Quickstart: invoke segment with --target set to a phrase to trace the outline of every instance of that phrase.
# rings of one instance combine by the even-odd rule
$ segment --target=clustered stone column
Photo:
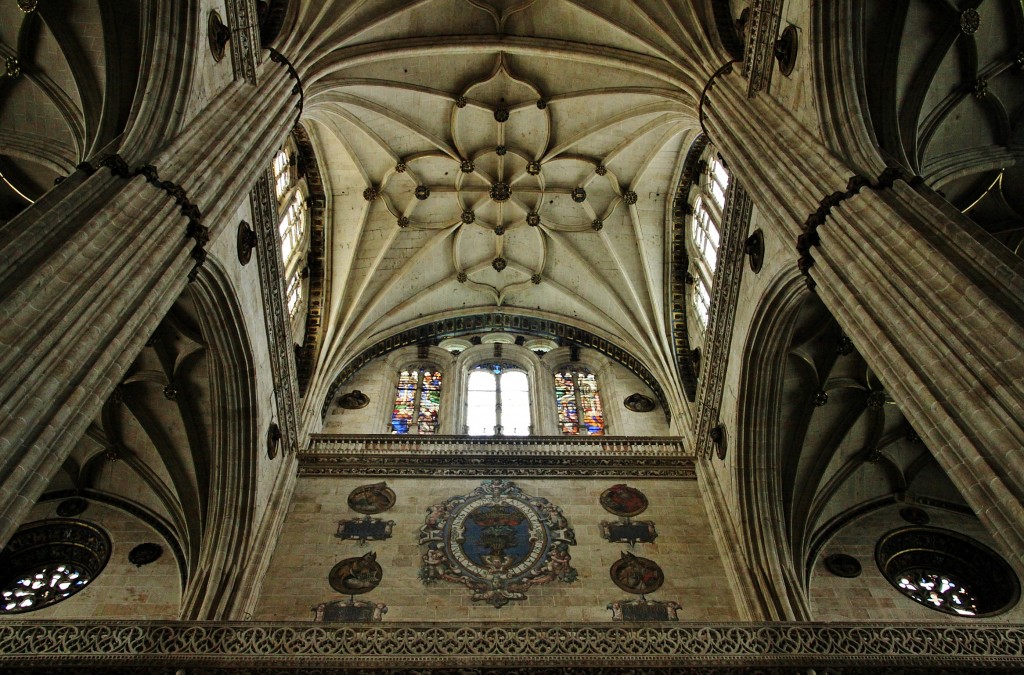
[[[847,186],[854,173],[778,103],[765,96],[747,98],[745,82],[736,74],[720,79],[706,106],[709,133],[764,214],[793,239],[793,265],[800,257],[812,286],[900,405],[907,418],[1007,555],[1024,562],[1024,350],[1024,265],[1012,255],[971,235],[973,223],[924,187],[902,180],[866,177]]]
[[[166,312],[184,289],[197,260],[192,253],[196,242],[185,235],[195,215],[185,216],[180,196],[197,206],[210,239],[215,238],[251,188],[251,180],[267,162],[295,119],[294,94],[286,70],[265,62],[258,86],[236,82],[227,87],[156,155],[146,161],[172,189],[162,189],[119,158],[109,158],[93,173],[79,170],[0,230],[0,317],[0,373],[0,508],[0,543],[6,542],[37,500]],[[121,148],[130,157],[132,148]]]

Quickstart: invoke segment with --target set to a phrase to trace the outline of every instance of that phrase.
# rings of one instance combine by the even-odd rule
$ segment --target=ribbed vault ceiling
[[[302,37],[303,53],[290,52],[287,40],[280,48],[304,75],[305,123],[317,146],[321,170],[328,178],[333,225],[327,330],[320,377],[331,378],[358,351],[392,332],[436,317],[498,308],[554,318],[610,338],[642,359],[665,385],[671,399],[680,397],[666,308],[670,247],[668,212],[681,157],[696,131],[696,99],[715,59],[691,2],[425,0],[418,2],[303,3],[289,35]]]

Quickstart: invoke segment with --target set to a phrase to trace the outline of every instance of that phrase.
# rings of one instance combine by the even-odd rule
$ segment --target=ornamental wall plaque
[[[619,560],[612,564],[610,571],[610,576],[613,582],[621,589],[627,592],[642,595],[656,591],[664,583],[664,574],[659,565],[652,560],[636,556],[627,552],[622,552]]]
[[[352,595],[366,593],[373,590],[380,584],[383,574],[382,568],[376,561],[376,553],[371,551],[363,556],[345,559],[336,564],[329,573],[328,580],[332,588],[341,593]]]
[[[624,601],[609,603],[607,609],[612,610],[612,621],[678,621],[677,611],[682,608],[678,603],[671,601],[666,602],[646,600],[624,600]]]
[[[601,505],[605,510],[614,515],[624,517],[636,516],[646,510],[648,506],[648,499],[641,491],[623,484],[616,484],[602,493],[599,499]]]
[[[389,610],[385,604],[351,599],[322,603],[312,608],[315,622],[381,622],[383,615]]]
[[[339,521],[339,527],[335,537],[345,540],[357,540],[361,545],[369,541],[379,541],[391,538],[395,521],[386,521],[379,519],[373,519],[368,515],[361,518]]]
[[[377,483],[359,486],[352,491],[348,497],[348,506],[356,512],[367,515],[371,515],[383,512],[393,507],[396,501],[396,494],[387,486],[386,482]]]
[[[360,409],[366,407],[370,400],[368,396],[359,390],[354,390],[339,397],[338,401],[338,405],[344,409]]]
[[[128,557],[129,562],[137,567],[139,567],[153,563],[162,557],[163,549],[159,544],[151,542],[146,542],[136,546],[129,552]]]
[[[575,534],[559,508],[545,499],[524,494],[514,483],[501,479],[487,480],[467,495],[453,497],[431,507],[420,531],[419,543],[424,549],[420,578],[427,584],[443,581],[465,585],[472,593],[473,601],[486,602],[498,608],[513,600],[524,600],[530,587],[557,580],[569,584],[577,578],[577,572],[572,566],[568,547],[575,544]]]
[[[613,543],[626,543],[631,547],[638,543],[653,543],[658,536],[653,521],[633,521],[627,520],[610,522],[603,520],[600,524],[602,537]]]

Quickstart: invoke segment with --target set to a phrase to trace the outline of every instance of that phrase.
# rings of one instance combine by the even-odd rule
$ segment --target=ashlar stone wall
[[[111,542],[111,554],[107,565],[91,583],[74,595],[54,605],[27,613],[0,615],[0,621],[19,621],[45,619],[97,619],[101,618],[146,620],[177,619],[181,602],[181,581],[177,561],[167,541],[149,525],[117,508],[89,500],[87,509],[75,518],[98,526],[106,532]],[[159,544],[163,550],[161,557],[152,563],[138,567],[128,561],[129,552],[137,545],[150,542]],[[57,517],[56,510],[61,500],[49,500],[36,504],[26,525]]]
[[[599,495],[610,486],[624,482],[641,490],[649,499],[649,508],[633,520],[653,520],[658,536],[653,544],[636,544],[632,553],[655,561],[664,570],[665,584],[647,599],[680,603],[678,618],[683,621],[726,621],[738,618],[730,592],[724,586],[725,574],[695,480],[547,479],[514,480],[526,495],[545,498],[560,508],[575,533],[577,545],[568,547],[579,578],[570,584],[555,581],[529,588],[526,600],[512,602],[500,608],[472,600],[470,590],[463,585],[441,581],[427,585],[419,579],[422,551],[417,538],[430,506],[457,495],[466,495],[481,484],[481,480],[432,478],[386,479],[396,496],[395,507],[375,517],[395,521],[392,539],[364,544],[335,538],[340,520],[361,517],[347,506],[347,497],[355,487],[382,479],[303,477],[298,480],[294,498],[269,569],[254,619],[261,620],[313,620],[312,608],[321,603],[346,599],[328,584],[328,574],[337,562],[373,551],[384,573],[379,587],[358,599],[387,605],[383,621],[498,621],[611,621],[608,603],[637,598],[617,588],[610,579],[609,568],[629,547],[602,539],[599,522],[617,519],[599,506]]]

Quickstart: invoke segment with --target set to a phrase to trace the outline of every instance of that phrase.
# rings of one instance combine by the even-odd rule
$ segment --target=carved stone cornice
[[[664,411],[667,421],[671,421],[671,412],[663,388],[648,368],[627,350],[612,342],[583,329],[548,319],[501,312],[491,312],[436,320],[400,332],[384,339],[365,349],[347,362],[335,378],[328,391],[321,409],[321,418],[325,420],[331,402],[347,380],[370,361],[401,347],[426,343],[443,338],[496,329],[504,331],[519,332],[554,339],[564,344],[571,344],[592,349],[609,357],[629,369],[651,388]]]
[[[277,223],[277,203],[273,191],[273,179],[271,170],[267,169],[256,181],[250,193],[250,202],[253,219],[253,226],[257,236],[258,266],[270,360],[277,412],[277,422],[281,430],[283,444],[286,453],[298,448],[298,424],[296,406],[297,383],[293,355],[291,331],[285,304],[284,274]]]
[[[688,334],[686,277],[689,267],[689,260],[686,243],[687,237],[686,218],[692,209],[689,200],[689,193],[695,179],[699,174],[698,163],[708,144],[708,136],[700,134],[692,142],[685,158],[673,204],[672,217],[672,266],[670,272],[671,299],[670,304],[676,363],[686,396],[692,403],[696,398],[698,381]]]
[[[299,476],[467,477],[478,478],[501,477],[574,477],[631,478],[639,477],[695,480],[696,476],[693,457],[687,454],[680,440],[661,437],[620,437],[572,438],[559,436],[547,437],[511,437],[481,438],[462,436],[441,436],[313,435],[307,450],[299,454]]]
[[[231,44],[230,49],[234,76],[236,80],[241,79],[251,84],[256,84],[256,67],[258,63],[260,41],[258,17],[254,0],[227,0],[226,8],[229,26],[231,30]]]
[[[299,392],[299,396],[305,396],[312,374],[321,336],[326,298],[325,268],[324,264],[325,252],[326,194],[315,153],[307,131],[300,122],[291,132],[298,149],[298,162],[303,171],[308,190],[309,208],[309,230],[310,242],[306,260],[308,297],[304,338],[296,356],[296,364]]]
[[[458,622],[345,624],[240,622],[20,621],[0,624],[0,670],[38,669],[50,672],[151,672],[155,668],[206,672],[214,666],[217,672],[337,672],[403,668],[432,669],[441,664],[449,668],[516,668],[525,673],[537,668],[571,667],[596,672],[621,672],[624,667],[697,669],[701,672],[735,672],[759,667],[759,672],[780,673],[828,666],[829,672],[905,672],[907,668],[967,669],[998,668],[1011,672],[1024,667],[1020,646],[1024,639],[1024,625],[929,623],[690,623],[686,622],[602,623],[464,623]]]
[[[746,29],[747,38],[743,74],[748,78],[748,95],[752,96],[768,88],[774,68],[774,48],[781,20],[782,0],[753,0],[750,6],[750,16]]]
[[[745,259],[744,246],[748,234],[753,202],[734,176],[728,189],[726,210],[723,217],[722,234],[712,288],[711,311],[704,341],[705,354],[702,358],[705,362],[698,400],[697,427],[698,456],[710,457],[715,447],[711,433],[718,423],[730,350],[739,291]]]

